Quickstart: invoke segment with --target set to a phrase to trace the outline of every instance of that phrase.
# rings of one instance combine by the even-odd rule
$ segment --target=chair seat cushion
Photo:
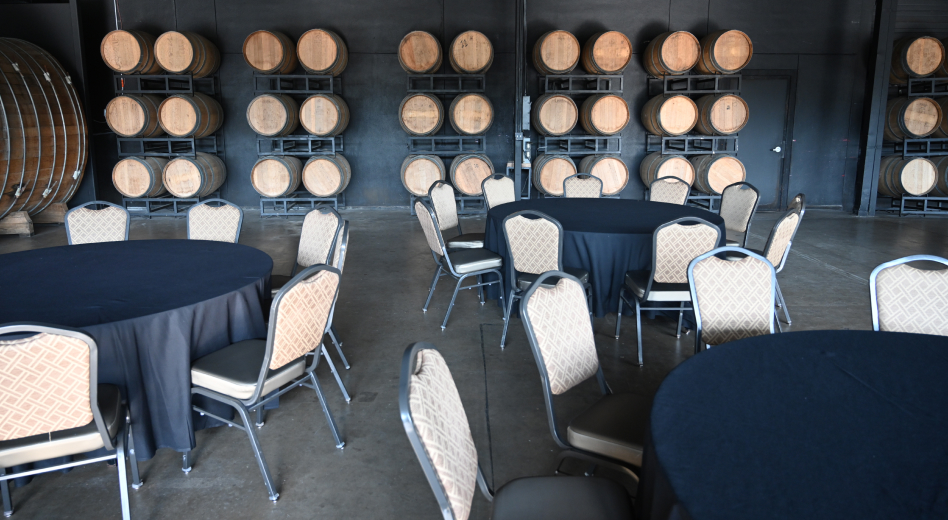
[[[496,492],[493,502],[493,510],[491,518],[495,520],[529,520],[533,519],[554,520],[596,519],[601,520],[623,519],[627,520],[632,518],[632,510],[629,497],[624,488],[615,482],[603,478],[589,477],[550,476],[521,478],[510,481]]]
[[[466,233],[453,238],[446,239],[446,247],[449,249],[464,249],[483,248],[484,245],[485,233]]]
[[[579,449],[622,461],[637,467],[641,466],[643,447],[645,442],[647,423],[651,407],[651,400],[643,397],[631,394],[611,394],[605,396],[570,422],[567,431],[567,438],[570,444]]]
[[[499,269],[502,265],[502,258],[498,255],[485,249],[479,248],[477,249],[463,249],[449,254],[450,260],[456,271],[461,274],[465,274],[492,269]]]
[[[105,447],[105,445],[94,421],[84,426],[0,442],[0,467],[8,468],[22,464],[53,458],[85,453]],[[114,385],[97,385],[97,402],[106,428],[111,439],[115,439],[125,418],[120,390]]]
[[[291,276],[283,275],[275,275],[271,274],[270,280],[271,288],[271,296],[275,298],[276,294],[293,278]]]
[[[659,301],[682,302],[691,300],[689,283],[668,283],[656,282],[651,285],[653,286],[646,301]],[[637,271],[628,271],[625,276],[625,286],[639,299],[643,299],[652,272],[639,270]]]
[[[192,384],[238,399],[247,400],[253,395],[263,363],[266,350],[266,340],[256,339],[238,342],[199,359],[192,364],[191,373]],[[305,356],[276,369],[268,371],[261,396],[268,394],[303,374],[305,367]]]
[[[520,273],[517,278],[517,285],[520,290],[525,291],[542,275],[527,273]],[[586,284],[589,280],[589,272],[585,269],[565,267],[563,271],[577,278],[581,283]],[[560,277],[549,277],[542,286],[552,288],[559,282]]]

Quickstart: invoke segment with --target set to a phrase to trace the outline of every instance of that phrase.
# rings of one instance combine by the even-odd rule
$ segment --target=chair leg
[[[478,274],[477,278],[479,297],[479,302],[481,306],[485,305],[485,297],[484,286],[482,285],[483,281],[483,276]]]
[[[774,320],[777,326],[778,332],[782,333],[783,332],[782,325],[779,318],[779,314],[777,309],[774,309]]]
[[[337,448],[342,449],[345,443],[340,436],[335,422],[329,409],[319,383],[313,372],[311,372],[310,377],[313,387],[328,422],[335,441]]]
[[[338,372],[324,345],[321,345],[321,353],[325,358],[336,381],[343,395],[346,402],[349,403],[351,400],[350,396],[345,386],[340,377]]]
[[[263,407],[258,407],[255,411],[256,418],[255,421],[255,426],[258,428],[262,428],[265,424],[264,415],[264,411]]]
[[[434,275],[429,291],[428,296],[425,303],[423,307],[423,312],[427,312],[428,307],[433,294],[441,274],[442,268],[443,267],[439,266]]]
[[[128,483],[126,469],[126,461],[125,438],[127,434],[127,425],[121,429],[117,436],[115,444],[116,450],[116,464],[118,471],[118,475],[122,515],[123,520],[130,520],[130,511],[128,491]]]
[[[514,290],[511,290],[507,301],[507,305],[505,311],[504,322],[504,326],[502,334],[501,345],[501,349],[503,350],[505,346],[505,341],[509,323],[510,315],[512,311],[512,306],[515,300],[515,294]]]
[[[616,324],[615,331],[615,338],[619,340],[620,334],[620,330],[622,315],[623,305],[623,301],[621,289],[620,288],[619,300],[617,312]]]
[[[280,495],[275,490],[269,470],[266,462],[255,430],[251,425],[250,415],[244,406],[234,406],[241,417],[244,427],[249,439],[260,470],[265,482],[269,495],[269,499],[275,503]]]
[[[642,332],[641,321],[640,303],[637,297],[635,300],[636,321],[637,337],[637,346],[638,362],[639,366],[643,366]]]
[[[13,509],[10,491],[10,481],[0,481],[0,495],[2,495],[2,500],[4,516],[9,517],[13,514]],[[6,475],[6,468],[0,468],[0,475]]]
[[[682,328],[683,314],[685,303],[681,301],[678,323],[677,332],[676,337],[680,339],[681,335]]]
[[[127,411],[126,416],[127,439],[128,447],[127,451],[131,471],[132,483],[131,485],[133,489],[138,489],[143,485],[143,481],[141,480],[135,447],[132,427],[129,415]]]
[[[792,325],[791,320],[786,302],[778,282],[775,287],[778,300],[782,306],[786,320],[787,325]]]
[[[446,326],[448,320],[454,304],[462,282],[466,278],[463,275],[458,281],[455,288],[443,322],[441,327],[442,331],[445,330]]]
[[[338,342],[332,326],[330,326],[329,331],[329,335],[335,347],[346,370],[350,370],[350,366],[341,348],[342,344],[339,340]]]
[[[182,471],[187,474],[192,470],[192,461],[191,459],[193,450],[188,450],[182,454]]]

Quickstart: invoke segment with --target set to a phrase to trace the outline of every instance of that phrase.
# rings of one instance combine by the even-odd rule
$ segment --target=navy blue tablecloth
[[[679,365],[665,380],[655,396],[637,503],[640,520],[779,519],[948,519],[948,337],[864,331],[811,331],[756,337],[712,348]]]
[[[625,273],[630,270],[646,270],[651,268],[653,234],[656,228],[665,223],[686,216],[701,218],[721,228],[722,234],[720,245],[724,245],[725,235],[723,219],[715,214],[699,208],[654,202],[619,199],[580,199],[550,198],[520,201],[497,206],[488,212],[485,231],[485,248],[504,257],[505,297],[509,294],[514,281],[507,279],[507,263],[512,261],[507,249],[502,227],[503,218],[518,211],[529,210],[540,211],[559,221],[564,230],[563,263],[565,267],[582,268],[590,272],[593,310],[597,318],[616,311]],[[490,286],[487,296],[498,298],[497,286]]]
[[[148,459],[162,446],[184,452],[194,447],[194,430],[205,426],[204,418],[191,418],[190,369],[191,361],[239,341],[267,336],[261,301],[268,296],[272,260],[267,254],[247,246],[217,242],[180,240],[146,240],[57,247],[0,255],[0,323],[30,321],[79,328],[94,338],[98,347],[98,382],[119,386],[129,404],[138,459]],[[226,407],[217,410],[228,413]]]

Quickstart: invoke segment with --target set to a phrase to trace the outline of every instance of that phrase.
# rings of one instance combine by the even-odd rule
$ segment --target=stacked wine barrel
[[[922,36],[906,38],[896,41],[893,47],[893,53],[890,72],[890,83],[901,85],[906,85],[909,79],[927,77],[933,75],[948,76],[948,71],[945,66],[946,54],[945,44],[932,36]]]

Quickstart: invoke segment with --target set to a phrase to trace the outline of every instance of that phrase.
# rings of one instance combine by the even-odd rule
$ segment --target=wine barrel
[[[491,125],[493,121],[493,106],[487,97],[481,94],[473,93],[468,93],[456,96],[449,107],[448,115],[450,122],[455,131],[462,135],[482,135]]]
[[[733,156],[718,154],[698,155],[690,159],[694,167],[696,176],[693,186],[701,192],[714,195],[720,195],[724,188],[737,182],[743,182],[746,178],[746,170],[742,162]]]
[[[462,154],[455,157],[452,162],[450,168],[450,176],[452,183],[456,189],[464,195],[473,196],[478,196],[482,194],[482,181],[494,173],[493,165],[488,157],[482,154]]]
[[[884,136],[886,140],[900,142],[906,139],[915,139],[927,137],[940,128],[944,117],[941,106],[934,99],[925,97],[902,97],[890,99],[886,107],[886,117],[884,129]]]
[[[932,135],[933,137],[942,138],[948,138],[948,96],[943,96],[936,99],[942,114],[941,122]]]
[[[340,154],[332,155],[319,155],[311,157],[305,164],[303,168],[303,183],[307,191],[318,197],[330,197],[338,194],[345,190],[351,180],[351,168],[349,162]]]
[[[946,49],[946,55],[940,66],[936,70],[933,75],[937,77],[943,78],[948,77],[948,38],[941,39],[942,46]]]
[[[226,179],[226,167],[223,161],[215,155],[197,152],[195,157],[181,156],[172,160],[165,165],[163,172],[163,182],[165,187],[173,196],[181,198],[202,197],[210,195],[218,189]]]
[[[435,72],[440,68],[442,61],[442,51],[440,43],[432,34],[422,31],[412,31],[401,40],[398,50],[398,57],[401,67],[410,74],[423,74]]]
[[[948,156],[942,156],[938,157],[933,157],[929,158],[935,166],[936,170],[936,181],[934,189],[930,193],[935,196],[944,197],[948,197]]]
[[[291,39],[283,33],[275,31],[259,30],[248,35],[243,44],[242,51],[245,62],[253,69],[263,74],[288,74],[294,71],[297,65],[297,58],[295,45]]]
[[[945,46],[936,38],[928,36],[903,38],[894,44],[890,73],[890,82],[895,84],[906,85],[910,78],[919,78],[931,75],[937,71],[944,61],[946,56]]]
[[[204,94],[195,93],[193,94],[177,94],[170,96],[160,103],[158,110],[159,123],[166,133],[172,136],[201,138],[211,135],[221,127],[223,122],[223,109],[218,101]]]
[[[408,192],[418,197],[427,195],[432,184],[437,181],[443,181],[445,178],[445,167],[443,161],[440,157],[431,155],[409,155],[403,162],[401,166],[401,182]]]
[[[558,136],[567,134],[574,129],[578,121],[579,112],[576,103],[569,96],[554,93],[540,96],[533,104],[533,122],[536,129],[540,134],[550,136]]]
[[[695,167],[685,156],[677,155],[664,155],[660,152],[655,152],[645,157],[640,166],[640,178],[647,188],[657,179],[665,177],[676,177],[686,182],[690,185],[693,185],[695,180]]]
[[[425,136],[434,134],[442,128],[444,117],[444,109],[442,103],[435,95],[423,93],[415,93],[407,95],[402,101],[399,108],[399,122],[403,130],[411,135],[418,136]]]
[[[938,170],[935,164],[929,159],[922,157],[907,159],[899,155],[881,158],[878,188],[879,193],[892,197],[902,197],[903,195],[916,196],[926,195],[936,187]]]
[[[455,38],[449,47],[449,63],[454,70],[461,74],[483,74],[489,69],[493,61],[493,50],[490,40],[480,32],[471,30],[462,33]]]
[[[163,130],[159,123],[158,110],[163,98],[153,95],[139,95],[129,94],[113,98],[107,105],[105,111],[106,123],[113,132],[123,137],[152,137],[162,134]]]
[[[631,60],[632,54],[632,45],[629,39],[623,33],[616,31],[609,31],[595,34],[587,41],[582,50],[581,58],[583,69],[590,74],[604,75],[621,73],[627,66]]]
[[[266,156],[257,160],[251,171],[251,184],[258,193],[265,197],[282,197],[287,196],[297,190],[301,181],[303,164],[300,159],[290,156]]]
[[[555,154],[541,154],[533,161],[533,182],[536,189],[543,194],[553,196],[563,196],[563,183],[566,178],[577,173],[577,168],[572,158],[567,155]]]
[[[88,131],[81,104],[70,77],[55,58],[42,49],[26,41],[10,38],[0,38],[0,186],[4,186],[0,196],[0,218],[12,211],[24,211],[35,214],[47,208],[50,204],[65,202],[71,199],[82,179],[88,156]]]
[[[593,155],[584,157],[580,162],[579,167],[580,172],[587,173],[602,180],[602,196],[608,196],[616,195],[624,190],[628,183],[629,177],[629,171],[627,165],[616,155]]]
[[[284,94],[263,94],[254,98],[248,106],[246,114],[249,125],[257,134],[265,136],[282,136],[291,134],[299,124],[299,106],[293,98]]]
[[[744,33],[738,30],[725,30],[709,34],[700,40],[701,50],[699,59],[696,65],[697,71],[703,74],[733,74],[747,66],[751,60],[753,53],[753,45],[749,37]]]
[[[619,133],[628,123],[630,119],[630,112],[628,104],[622,97],[611,94],[601,94],[588,97],[582,104],[580,112],[580,124],[589,134],[598,135],[613,135]]]
[[[749,119],[749,108],[746,102],[739,96],[732,94],[713,94],[700,97],[696,102],[699,116],[695,128],[697,132],[706,135],[733,135],[745,127]]]
[[[163,170],[170,160],[160,157],[128,157],[119,161],[113,169],[112,178],[115,188],[123,195],[130,198],[149,197],[157,197],[167,192],[163,184]]]
[[[347,103],[339,96],[334,94],[317,94],[307,98],[301,105],[299,119],[305,130],[311,134],[323,137],[338,135],[344,131],[349,122],[349,111]]]
[[[578,39],[568,31],[556,30],[544,34],[538,39],[533,49],[533,60],[536,70],[542,75],[549,75],[566,74],[572,71],[579,63],[582,52]]]
[[[100,45],[100,53],[105,64],[114,71],[124,74],[154,74],[162,70],[155,58],[154,49],[156,38],[152,35],[142,31],[134,30],[129,31],[121,30],[115,30],[108,33],[103,39]]]
[[[694,128],[698,121],[698,107],[692,99],[684,95],[659,95],[650,99],[643,107],[641,115],[642,123],[649,132],[655,135],[676,136],[686,134]]]
[[[680,75],[686,73],[695,67],[700,55],[700,47],[698,39],[688,31],[664,32],[650,41],[645,50],[643,58],[644,67],[648,73],[656,77],[663,77],[669,75]]]
[[[303,34],[298,41],[297,52],[300,63],[308,73],[337,76],[342,73],[348,63],[348,53],[347,46],[337,34],[331,31],[323,29],[312,29]]]
[[[155,57],[162,69],[173,74],[190,74],[195,78],[203,78],[216,72],[220,66],[221,58],[217,47],[201,35],[191,32],[185,32],[169,31],[158,37],[155,43]]]

